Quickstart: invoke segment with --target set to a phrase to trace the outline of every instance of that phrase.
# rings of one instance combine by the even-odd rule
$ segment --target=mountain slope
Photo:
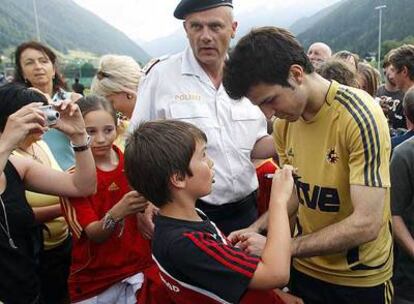
[[[99,54],[115,53],[129,55],[142,63],[149,61],[149,55],[134,42],[124,34],[107,23],[92,13],[82,8],[70,0],[37,0],[37,8],[41,41],[46,43],[56,49],[65,53],[69,50],[78,50],[87,51]],[[0,49],[10,47],[14,47],[22,42],[36,38],[36,31],[32,0],[0,0]]]
[[[298,35],[306,30],[318,22],[318,21],[327,16],[331,13],[338,7],[346,0],[342,0],[342,1],[334,4],[328,7],[321,10],[315,14],[309,17],[305,17],[298,20],[289,26],[289,30]]]
[[[316,41],[322,41],[328,44],[336,51],[346,49],[363,55],[377,49],[378,39],[378,22],[379,24],[378,11],[373,8],[384,3],[388,7],[383,11],[382,26],[382,41],[392,39],[401,40],[408,36],[413,34],[414,26],[414,0],[348,0],[340,3],[338,7],[328,15],[324,17],[298,36],[306,49],[312,43]]]

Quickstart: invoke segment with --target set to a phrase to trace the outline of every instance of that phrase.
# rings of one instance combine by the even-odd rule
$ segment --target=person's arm
[[[276,152],[274,140],[272,136],[268,135],[265,136],[257,140],[255,144],[251,153],[251,158],[254,159],[267,159],[275,156]]]
[[[256,289],[270,289],[285,286],[289,280],[290,266],[291,257],[290,252],[291,235],[290,234],[289,221],[287,209],[288,202],[292,194],[294,183],[292,173],[293,168],[290,166],[285,166],[284,168],[277,171],[273,179],[268,215],[268,233],[266,243],[259,263],[249,284],[249,288]]]
[[[249,233],[250,235],[254,235],[250,233],[261,233],[264,231],[268,230],[268,211],[266,211],[252,224],[249,227],[231,232],[227,238],[234,244],[238,243],[242,235]],[[288,213],[291,232],[293,234],[294,229],[296,222],[296,217],[299,204],[296,192],[296,188],[294,188],[291,196],[288,203]],[[250,243],[246,243],[258,249],[262,246],[256,244],[252,239]],[[253,247],[247,251],[256,254],[258,254],[262,250],[256,251],[258,250],[253,250],[252,251]],[[243,239],[247,241],[247,239],[244,235]],[[249,245],[247,247],[243,249],[248,249]]]
[[[404,250],[407,253],[414,259],[414,241],[413,237],[404,222],[403,218],[400,216],[392,216],[392,220],[393,234],[396,241]]]
[[[79,152],[75,152],[76,168],[73,174],[58,171],[38,163],[30,159],[12,156],[10,158],[24,181],[27,189],[36,192],[44,193],[62,196],[71,196],[78,197],[93,194],[96,188],[96,176],[94,160],[90,148]],[[60,130],[66,134],[74,145],[85,145],[87,142],[87,135],[83,119],[78,106],[72,101],[68,100],[59,105],[60,118],[54,127]]]
[[[292,256],[297,257],[308,257],[332,254],[338,253],[360,245],[376,239],[383,224],[383,219],[384,205],[386,189],[380,188],[356,185],[351,185],[351,197],[353,208],[354,209],[351,215],[341,221],[331,225],[327,226],[316,232],[294,238],[292,244]]]
[[[117,226],[123,219],[129,215],[144,211],[148,204],[148,201],[136,191],[130,191],[123,196],[123,198],[108,211],[106,216],[99,220],[91,223],[84,229],[87,236],[92,241],[97,243],[101,243],[107,240],[112,234]],[[111,227],[104,227],[108,219],[108,215],[116,224]]]
[[[36,222],[40,223],[44,223],[52,220],[63,215],[62,212],[60,204],[56,204],[54,205],[42,207],[36,207],[32,208],[35,216]]]
[[[0,172],[3,172],[12,151],[18,147],[19,143],[23,141],[29,133],[44,133],[47,129],[44,116],[42,112],[39,108],[43,103],[39,102],[29,104],[23,107],[11,115],[9,117],[0,138]]]
[[[413,174],[414,162],[411,156],[412,154],[410,150],[414,147],[414,145],[404,144],[397,148],[393,154],[391,161],[390,172],[392,186],[391,191],[391,200],[393,236],[396,241],[410,256],[414,258],[414,241],[413,237],[405,223],[403,217],[409,208],[411,207],[414,195],[414,182],[412,178]]]

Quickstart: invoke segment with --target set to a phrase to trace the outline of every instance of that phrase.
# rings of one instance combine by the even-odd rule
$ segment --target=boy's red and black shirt
[[[214,294],[231,303],[238,303],[246,291],[260,260],[257,256],[246,254],[240,249],[233,246],[204,214],[200,213],[202,221],[197,222],[175,219],[159,215],[155,221],[155,231],[152,244],[152,252],[159,265],[175,279]]]

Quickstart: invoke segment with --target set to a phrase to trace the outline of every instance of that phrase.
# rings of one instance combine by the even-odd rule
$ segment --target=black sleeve
[[[390,169],[391,185],[392,183],[391,192],[391,204],[392,214],[395,215],[402,216],[410,205],[412,200],[414,188],[413,181],[414,176],[414,172],[410,172],[413,166],[407,158],[410,154],[407,147],[413,148],[414,144],[409,146],[405,143],[396,148],[393,154],[391,161]]]
[[[240,299],[245,292],[254,273],[257,267],[259,260],[256,256],[246,254],[239,249],[229,244],[225,244],[216,240],[212,234],[199,232],[193,232],[189,233],[184,233],[181,238],[172,243],[168,251],[172,264],[178,275],[177,279],[181,280],[189,284],[206,290],[213,293],[227,301],[234,303],[238,303]]]

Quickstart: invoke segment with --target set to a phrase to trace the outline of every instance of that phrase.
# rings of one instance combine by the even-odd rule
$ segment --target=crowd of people
[[[235,36],[238,25],[234,18],[232,0],[181,0],[173,14],[183,22],[189,45],[181,53],[151,61],[144,69],[131,57],[111,54],[102,56],[88,95],[83,96],[84,88],[77,80],[69,92],[58,68],[57,56],[48,46],[38,42],[24,42],[15,49],[15,81],[0,87],[0,271],[0,304],[121,303],[176,304],[205,303],[233,303],[320,304],[324,303],[403,304],[414,303],[414,66],[414,45],[404,45],[392,50],[384,57],[382,86],[380,72],[351,52],[344,49],[334,53],[326,43],[315,42],[305,51],[293,34],[282,28],[262,27],[251,30],[229,51],[230,42]]]

